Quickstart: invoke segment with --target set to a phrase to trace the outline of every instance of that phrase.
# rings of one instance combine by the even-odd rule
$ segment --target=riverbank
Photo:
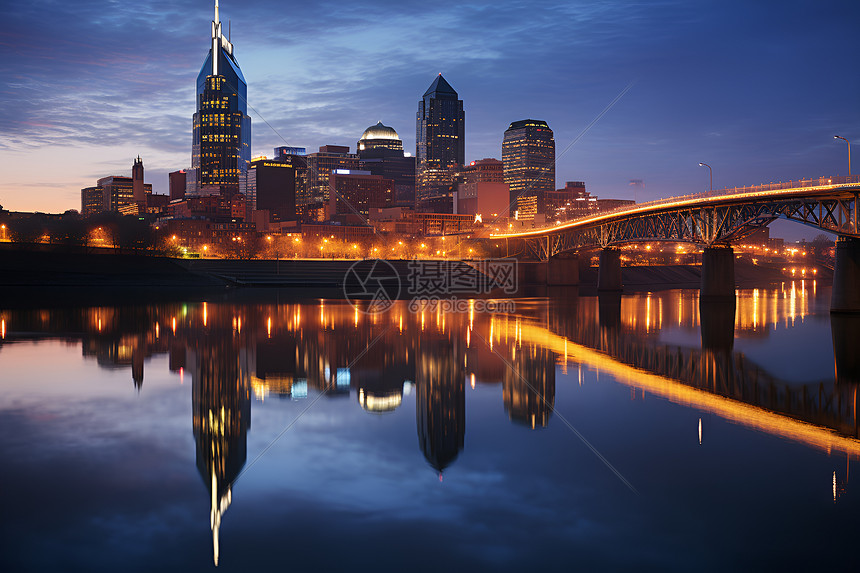
[[[7,244],[0,248],[0,288],[20,290],[32,289],[64,291],[111,290],[124,295],[135,292],[178,291],[192,292],[254,287],[274,287],[315,296],[342,297],[344,279],[356,260],[305,259],[295,260],[260,260],[184,259],[108,252],[84,253],[77,251],[12,249]],[[696,265],[622,267],[622,278],[625,291],[662,290],[673,288],[698,288],[701,280],[701,267]],[[735,273],[737,286],[743,288],[771,284],[789,279],[778,269],[736,260]],[[579,286],[586,292],[596,287],[598,270],[595,266],[579,268]],[[402,286],[410,284],[409,260],[393,260],[389,262],[400,278]],[[543,287],[539,272],[520,273],[522,287]],[[819,269],[817,279],[827,282],[832,276],[827,269]],[[520,265],[536,269],[544,263],[524,262]]]

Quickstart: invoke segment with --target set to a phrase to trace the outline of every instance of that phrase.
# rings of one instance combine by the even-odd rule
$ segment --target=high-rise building
[[[211,48],[198,76],[196,90],[197,110],[193,117],[192,169],[196,180],[188,186],[197,190],[212,186],[217,187],[222,195],[229,197],[239,192],[251,160],[251,120],[247,113],[247,84],[233,53],[233,46],[229,39],[223,36],[219,13],[218,0],[215,1],[215,17],[212,23]]]
[[[361,162],[362,169],[394,181],[395,187],[394,206],[414,207],[415,201],[415,184],[416,158],[405,154],[401,140],[395,129],[379,123],[366,129],[357,143],[358,156]]]
[[[530,220],[538,213],[545,214],[545,193],[555,191],[555,144],[552,131],[545,121],[527,119],[511,123],[505,132],[502,147],[502,160],[504,164],[505,182],[509,184],[511,210],[516,212],[517,219]]]
[[[295,220],[297,216],[296,207],[296,198],[301,189],[306,167],[301,157],[285,155],[277,161],[265,159],[253,161],[247,174],[246,197],[251,210],[268,210],[273,220],[282,221]]]
[[[440,73],[419,101],[416,122],[416,151],[418,175],[418,191],[419,199],[424,199],[449,190],[453,181],[452,177],[446,177],[447,173],[463,165],[465,161],[465,114],[463,108],[463,101]]]
[[[326,145],[319,148],[319,152],[307,154],[307,194],[306,203],[329,203],[329,177],[332,171],[337,169],[346,170],[356,170],[360,168],[358,155],[349,153],[349,146]]]

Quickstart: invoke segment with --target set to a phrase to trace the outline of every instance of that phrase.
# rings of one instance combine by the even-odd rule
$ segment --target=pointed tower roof
[[[458,94],[453,88],[443,77],[441,73],[440,73],[422,97],[426,98],[429,97],[437,99],[458,99]]]

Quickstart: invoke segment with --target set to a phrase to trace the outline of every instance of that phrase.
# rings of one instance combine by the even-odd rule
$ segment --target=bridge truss
[[[780,217],[844,236],[860,237],[857,208],[860,191],[856,185],[820,189],[806,189],[754,194],[747,193],[714,197],[697,200],[686,198],[649,207],[640,207],[607,215],[591,217],[555,228],[551,227],[537,231],[499,235],[509,241],[522,241],[523,250],[541,260],[545,260],[561,252],[586,248],[603,247],[632,242],[688,242],[709,246],[732,243],[749,235]]]

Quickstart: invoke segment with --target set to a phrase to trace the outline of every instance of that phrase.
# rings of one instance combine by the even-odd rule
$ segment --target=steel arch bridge
[[[606,213],[586,217],[562,224],[521,232],[497,233],[490,235],[493,240],[503,239],[522,243],[524,251],[543,261],[561,252],[594,247],[604,248],[630,242],[656,241],[697,243],[709,247],[729,244],[746,236],[780,218],[791,220],[842,236],[860,238],[857,207],[860,190],[860,176],[823,178],[724,190],[685,196],[639,204]]]

